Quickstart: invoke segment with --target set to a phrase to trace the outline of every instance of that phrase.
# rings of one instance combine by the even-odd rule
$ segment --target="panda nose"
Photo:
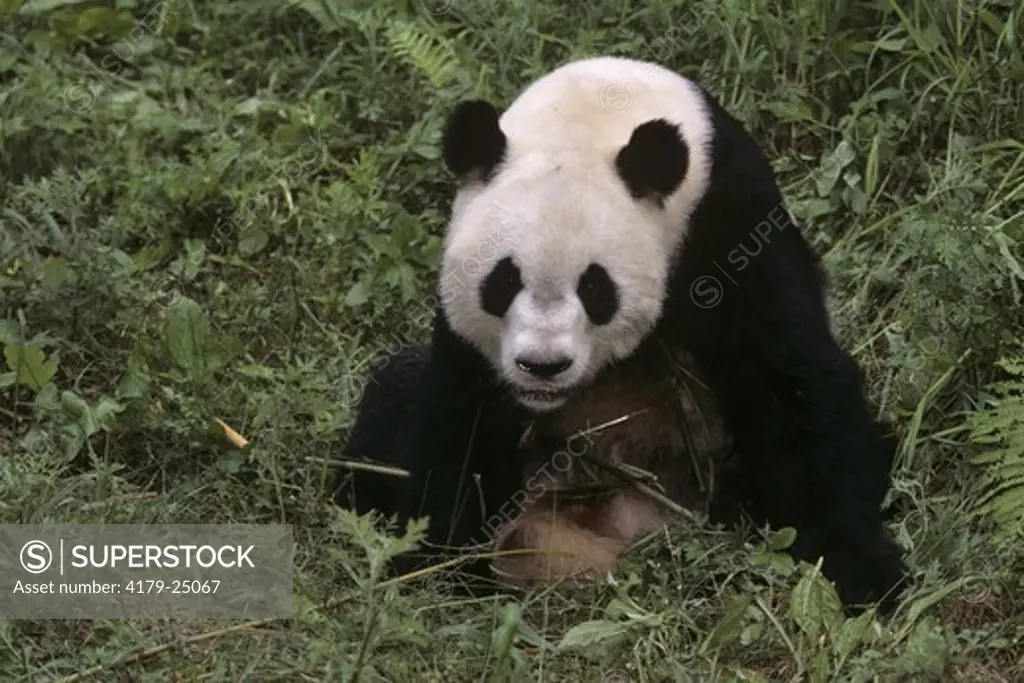
[[[520,357],[516,359],[517,368],[529,374],[542,379],[549,379],[569,369],[573,363],[572,359],[566,358],[551,362],[539,362]]]

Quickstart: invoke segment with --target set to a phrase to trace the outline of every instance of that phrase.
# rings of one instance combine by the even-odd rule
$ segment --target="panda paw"
[[[902,558],[899,547],[891,540],[883,536],[868,543],[852,544],[838,544],[823,551],[825,558],[822,567],[824,575],[833,582],[848,614],[855,615],[875,604],[880,615],[890,615],[899,603],[902,594],[909,582],[909,571]]]

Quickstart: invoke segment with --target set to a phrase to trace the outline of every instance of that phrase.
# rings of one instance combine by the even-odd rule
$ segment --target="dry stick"
[[[690,511],[676,503],[663,494],[650,488],[627,470],[614,464],[605,462],[583,453],[582,457],[608,471],[628,484],[636,488],[639,492],[661,504],[676,513],[683,516],[690,516]]]
[[[663,494],[654,490],[642,482],[642,480],[656,481],[657,477],[651,473],[636,467],[619,465],[602,461],[583,451],[581,457],[595,465],[606,470],[634,487],[641,493],[658,502],[679,515],[688,516],[690,512]],[[614,425],[627,421],[649,409],[645,408],[612,420],[580,432],[580,435],[593,433]]]
[[[412,581],[436,573],[453,566],[475,560],[520,555],[572,555],[570,551],[554,549],[548,550],[543,550],[527,548],[510,550],[496,551],[481,553],[468,553],[459,557],[415,570],[378,583],[374,586],[374,590],[380,589]]]
[[[690,383],[693,382],[708,391],[708,386],[701,378],[684,365],[679,362],[660,335],[657,339],[673,373],[674,384],[678,385],[687,396],[699,414],[704,430],[707,435],[707,421],[704,417],[704,411],[700,403],[696,398]],[[705,482],[701,471],[703,465],[696,456],[697,452],[690,431],[688,418],[686,414],[683,398],[680,394],[676,407],[677,420],[683,435],[694,472],[698,480],[698,485],[703,494],[713,489],[714,471],[713,462],[709,467],[709,476],[713,482]]]
[[[307,460],[311,462],[325,463],[337,466],[351,470],[358,470],[372,472],[385,475],[405,478],[411,476],[410,472],[404,469],[366,462],[308,457]]]
[[[218,418],[214,417],[214,420],[219,424],[229,441],[238,448],[243,448],[248,445],[249,441],[226,423]]]

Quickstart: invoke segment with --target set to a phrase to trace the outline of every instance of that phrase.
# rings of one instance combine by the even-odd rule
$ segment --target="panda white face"
[[[658,223],[656,207],[638,206],[622,187],[601,202],[587,201],[594,191],[580,181],[580,170],[549,160],[550,168],[539,167],[531,174],[496,178],[493,185],[460,210],[457,228],[448,234],[440,292],[452,328],[483,352],[527,407],[540,411],[556,408],[611,360],[628,356],[657,322],[664,297],[669,264],[666,255],[672,247]],[[502,198],[523,197],[517,204],[503,203]]]
[[[711,132],[700,94],[687,80],[652,65],[611,58],[573,62],[537,81],[520,96],[499,122],[496,111],[482,102],[466,103],[451,116],[445,135],[445,160],[461,180],[446,238],[440,291],[450,327],[484,354],[524,406],[537,412],[556,409],[611,362],[629,356],[659,321],[674,253],[686,229],[690,213],[704,192],[708,177],[707,150]],[[632,70],[646,69],[648,89],[634,88],[633,107],[624,111],[611,110],[601,97],[608,84],[624,80]]]

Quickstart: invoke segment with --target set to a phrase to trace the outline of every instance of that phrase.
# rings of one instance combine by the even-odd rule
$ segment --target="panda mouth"
[[[573,389],[527,389],[520,387],[516,387],[515,391],[517,398],[521,401],[534,404],[549,404],[560,403],[569,397],[573,393]]]
[[[522,398],[533,400],[558,400],[566,398],[571,394],[571,390],[528,390],[518,389],[518,395]]]

